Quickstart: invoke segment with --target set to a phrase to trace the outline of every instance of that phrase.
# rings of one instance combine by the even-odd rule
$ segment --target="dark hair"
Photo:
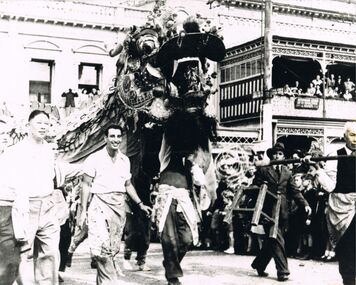
[[[38,110],[33,110],[30,114],[28,118],[29,123],[32,119],[41,114],[45,115],[49,120],[49,114],[46,112],[42,110],[40,110],[36,109]]]
[[[108,126],[105,131],[105,136],[108,136],[109,130],[112,129],[116,129],[121,131],[122,134],[123,132],[122,128],[118,125],[114,124],[112,124]]]

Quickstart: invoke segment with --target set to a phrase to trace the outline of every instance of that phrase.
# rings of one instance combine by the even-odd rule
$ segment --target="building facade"
[[[219,66],[220,77],[219,108],[219,117],[222,125],[235,130],[243,129],[242,136],[249,130],[255,144],[265,149],[277,141],[284,142],[289,152],[296,148],[306,151],[317,149],[327,154],[342,142],[344,121],[356,118],[354,111],[356,104],[355,90],[346,99],[344,89],[336,96],[328,96],[329,81],[331,76],[342,77],[342,89],[346,80],[356,82],[356,28],[353,24],[356,18],[356,1],[290,1],[284,0],[272,1],[215,1],[211,3],[213,9],[220,9],[219,16],[224,18],[224,31],[228,33],[229,27],[235,30],[236,37],[229,37],[229,48],[226,56]],[[320,94],[311,96],[307,92],[309,85],[318,75],[320,79]],[[288,94],[283,88],[296,88],[301,91]],[[270,3],[269,16],[265,4]],[[270,18],[269,26],[265,23]],[[223,11],[221,6],[228,10]]]
[[[0,1],[0,56],[2,64],[0,68],[2,91],[0,95],[0,102],[5,102],[9,110],[18,118],[27,114],[31,104],[36,103],[57,105],[62,116],[63,112],[64,100],[61,95],[71,89],[79,94],[84,89],[90,92],[94,89],[104,92],[112,85],[112,81],[115,74],[115,60],[109,56],[108,50],[114,43],[123,38],[125,27],[135,24],[144,23],[147,11],[138,7],[116,6],[107,6],[97,1],[78,2],[72,1]]]

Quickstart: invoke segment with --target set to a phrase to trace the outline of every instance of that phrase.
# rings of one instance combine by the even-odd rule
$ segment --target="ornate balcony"
[[[344,99],[332,99],[328,98],[324,100],[325,99],[309,96],[304,96],[302,95],[294,97],[290,97],[283,95],[276,95],[271,99],[273,116],[284,117],[288,117],[317,119],[340,120],[348,120],[356,118],[356,101],[348,101]]]

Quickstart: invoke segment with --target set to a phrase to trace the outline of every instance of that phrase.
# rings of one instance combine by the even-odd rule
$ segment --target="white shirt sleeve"
[[[83,166],[83,173],[93,178],[95,178],[96,174],[96,161],[94,155],[91,155],[84,161]]]
[[[338,160],[330,160],[326,162],[326,164],[325,169],[320,169],[316,171],[316,176],[318,180],[318,181],[323,189],[328,192],[332,192],[335,189],[336,183],[337,170]],[[328,156],[335,156],[337,155],[336,151],[335,153],[332,153]]]

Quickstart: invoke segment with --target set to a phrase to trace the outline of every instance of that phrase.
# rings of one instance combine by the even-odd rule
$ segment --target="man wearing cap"
[[[278,281],[287,281],[290,273],[288,267],[287,257],[285,249],[285,242],[284,238],[288,225],[288,203],[287,196],[291,196],[296,201],[297,205],[304,208],[309,215],[312,211],[300,192],[293,189],[291,182],[292,173],[288,167],[282,164],[281,164],[258,167],[254,179],[253,184],[259,186],[266,183],[268,190],[275,194],[280,194],[281,200],[280,212],[278,224],[278,230],[276,238],[266,236],[261,249],[252,263],[252,268],[256,269],[259,276],[264,277],[269,275],[264,271],[272,258],[273,258],[276,265]],[[285,159],[285,151],[284,144],[280,143],[276,143],[275,146],[267,150],[267,154],[271,160],[281,160]],[[268,232],[270,225],[264,225],[266,234]]]
[[[323,188],[330,193],[326,218],[330,237],[330,241],[332,245],[336,246],[335,250],[339,263],[339,271],[342,277],[344,285],[355,285],[356,281],[355,267],[356,243],[355,237],[356,233],[355,228],[355,216],[356,184],[355,176],[356,168],[356,121],[350,121],[345,123],[344,130],[344,137],[346,145],[335,152],[330,154],[331,156],[340,155],[353,155],[346,159],[332,160],[327,161],[325,169],[320,168],[315,171],[316,177]]]

